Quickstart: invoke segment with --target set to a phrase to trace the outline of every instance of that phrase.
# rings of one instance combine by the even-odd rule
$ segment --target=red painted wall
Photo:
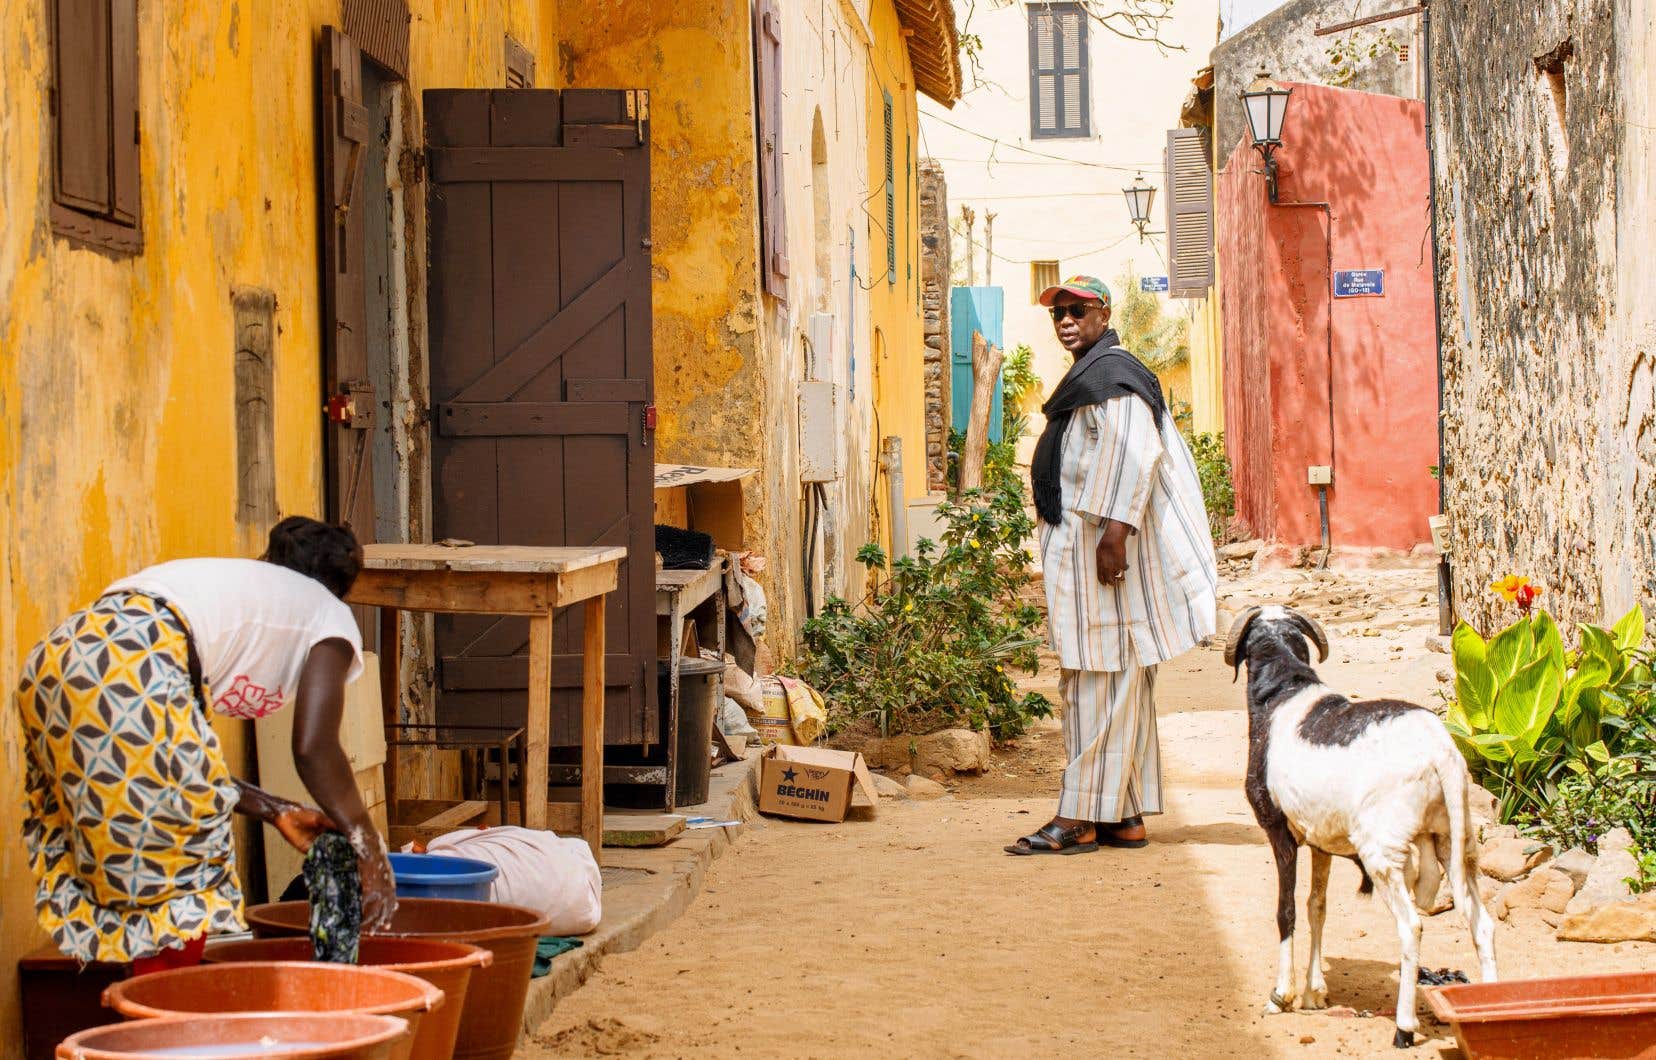
[[[1235,478],[1238,515],[1260,536],[1289,545],[1315,545],[1321,540],[1316,490],[1306,482],[1309,466],[1334,463],[1334,485],[1328,495],[1333,546],[1406,549],[1430,540],[1428,518],[1437,512],[1437,486],[1428,469],[1437,462],[1437,399],[1428,203],[1429,181],[1421,102],[1313,85],[1293,84],[1278,161],[1279,205],[1269,204],[1258,155],[1250,146],[1233,154],[1219,183],[1217,228],[1223,327],[1226,439]],[[1323,210],[1286,204],[1312,201],[1331,203],[1334,269],[1385,269],[1385,296],[1332,299]],[[1332,308],[1333,430],[1330,444],[1328,319]]]

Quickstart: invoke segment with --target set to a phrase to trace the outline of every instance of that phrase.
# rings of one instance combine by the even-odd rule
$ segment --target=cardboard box
[[[861,754],[815,747],[773,746],[764,753],[760,782],[759,811],[765,815],[831,822],[842,822],[851,808],[874,808],[878,802],[878,795]]]
[[[717,548],[741,552],[749,547],[745,534],[743,480],[755,473],[754,469],[709,467],[673,464],[656,464],[654,471],[655,522],[710,534]]]

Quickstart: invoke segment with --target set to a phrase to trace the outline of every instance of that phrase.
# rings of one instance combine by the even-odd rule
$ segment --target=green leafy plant
[[[1119,290],[1112,309],[1111,324],[1119,334],[1122,346],[1133,353],[1153,371],[1159,374],[1188,363],[1190,357],[1189,318],[1179,314],[1171,314],[1166,311],[1166,302],[1155,293],[1143,291],[1135,270],[1128,269],[1116,281]]]
[[[1042,615],[1022,598],[1032,557],[1024,545],[1034,527],[1025,511],[1022,481],[1001,471],[995,485],[938,508],[946,527],[939,542],[921,541],[914,555],[891,562],[878,546],[865,546],[857,557],[875,573],[875,588],[857,605],[833,598],[804,628],[805,650],[796,671],[828,700],[830,731],[839,731],[866,719],[883,734],[921,734],[949,727],[988,729],[1000,736],[1023,732],[1034,719],[1051,715],[1051,703],[1039,693],[1021,693],[1015,682],[1015,672],[1036,672]]]
[[[1635,848],[1638,871],[1635,876],[1627,878],[1626,882],[1634,893],[1641,894],[1656,889],[1656,849],[1647,850]]]
[[[1610,630],[1583,624],[1578,651],[1566,652],[1557,626],[1547,612],[1532,609],[1540,589],[1514,577],[1496,585],[1495,590],[1520,605],[1520,619],[1487,641],[1463,621],[1454,631],[1452,643],[1457,693],[1444,721],[1477,778],[1497,796],[1503,823],[1539,816],[1561,799],[1560,781],[1571,775],[1596,781],[1637,773],[1639,762],[1621,753],[1625,735],[1640,715],[1633,712],[1641,695],[1647,699],[1652,670],[1641,650],[1646,635],[1643,611],[1636,606]],[[1562,796],[1566,805],[1573,796],[1567,789]]]
[[[1224,542],[1231,520],[1235,514],[1235,494],[1230,465],[1221,433],[1200,433],[1189,436],[1188,440],[1196,465],[1212,537],[1216,544]]]

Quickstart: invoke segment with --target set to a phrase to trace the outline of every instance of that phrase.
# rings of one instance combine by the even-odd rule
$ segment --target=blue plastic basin
[[[498,874],[498,867],[479,860],[428,854],[393,852],[388,855],[394,876],[396,893],[399,897],[456,899],[482,901],[490,901],[490,885]]]

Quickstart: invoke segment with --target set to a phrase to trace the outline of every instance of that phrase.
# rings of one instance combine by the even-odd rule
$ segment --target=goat
[[[1251,608],[1231,627],[1224,658],[1238,676],[1245,661],[1250,735],[1245,794],[1273,850],[1278,877],[1277,920],[1280,940],[1278,974],[1266,1011],[1279,1014],[1295,1006],[1292,970],[1298,848],[1306,844],[1312,851],[1309,899],[1310,954],[1301,1009],[1325,1008],[1327,987],[1322,968],[1322,937],[1331,857],[1353,859],[1363,872],[1362,894],[1378,890],[1393,912],[1402,949],[1394,1047],[1409,1048],[1418,1029],[1415,995],[1421,933],[1419,909],[1430,910],[1445,868],[1455,905],[1467,920],[1485,981],[1496,980],[1493,920],[1476,894],[1477,852],[1469,809],[1467,768],[1440,719],[1422,707],[1394,700],[1355,702],[1322,684],[1310,663],[1306,639],[1317,645],[1320,663],[1328,660],[1328,639],[1318,623],[1288,607]]]

